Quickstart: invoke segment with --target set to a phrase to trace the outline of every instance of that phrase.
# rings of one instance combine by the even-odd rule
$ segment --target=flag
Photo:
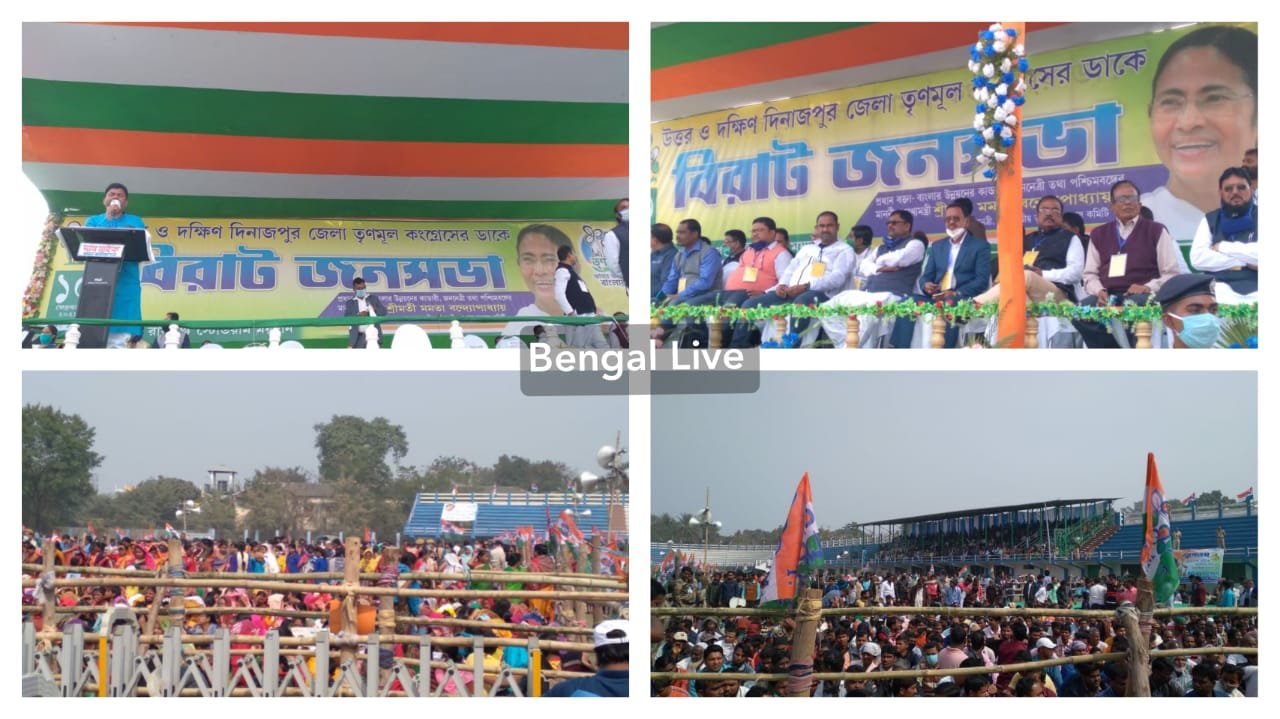
[[[561,511],[558,527],[561,537],[571,545],[575,546],[580,545],[584,542],[584,535],[579,529],[574,521],[573,516],[569,509],[566,509]]]
[[[1176,562],[1172,550],[1172,528],[1164,496],[1164,490],[1159,479],[1153,452],[1148,454],[1145,494],[1145,540],[1141,555],[1142,566],[1146,577],[1153,582],[1155,599],[1159,603],[1168,605],[1179,582]]]
[[[762,602],[791,600],[795,598],[799,576],[811,573],[815,567],[821,564],[821,551],[808,474],[806,472],[800,481],[793,498],[772,563],[762,597]]]
[[[90,535],[96,535],[96,530],[93,524],[90,520],[87,524],[87,530]]]
[[[496,498],[497,491],[497,487],[496,483],[492,485],[490,494],[489,496],[490,502],[493,502]]]
[[[170,524],[166,521],[164,529],[167,534],[170,538],[177,536],[177,532],[175,528]]]
[[[458,490],[457,484],[453,484],[451,490],[451,496],[455,499],[457,498]]]
[[[1253,486],[1241,493],[1237,495],[1237,499],[1241,501],[1248,501],[1252,499],[1253,493]]]
[[[450,521],[441,519],[441,533],[453,535],[465,535],[466,531],[465,528]]]
[[[363,542],[367,544],[371,542],[371,533],[369,527],[366,525],[363,532]]]
[[[1193,492],[1186,498],[1182,500],[1182,504],[1189,506],[1195,502],[1197,497],[1196,493]]]
[[[122,539],[125,535],[122,529],[122,528],[117,527],[115,530],[116,536],[117,534],[117,539]]]

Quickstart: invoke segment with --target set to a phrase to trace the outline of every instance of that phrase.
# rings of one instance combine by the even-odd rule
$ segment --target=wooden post
[[[803,589],[800,595],[790,661],[792,669],[792,677],[787,684],[787,696],[798,697],[809,697],[813,684],[812,674],[816,643],[816,634],[820,621],[821,599],[822,594],[821,589]]]
[[[1135,323],[1135,327],[1136,341],[1135,348],[1140,349],[1148,349],[1152,348],[1151,338],[1152,334],[1152,326],[1151,322],[1143,320]]]
[[[55,563],[54,546],[52,539],[45,539],[43,543],[42,560],[42,578],[48,580],[48,586],[42,591],[42,631],[52,631],[56,629],[56,593],[52,582]]]
[[[932,326],[931,347],[935,349],[939,349],[944,348],[945,342],[946,320],[940,313],[933,314]]]
[[[724,346],[724,318],[718,315],[707,319],[708,335],[708,348],[720,348]]]
[[[845,343],[846,349],[858,349],[860,342],[860,321],[857,314],[850,314],[847,320],[847,333]]]
[[[593,575],[598,575],[600,571],[600,554],[602,550],[602,544],[598,534],[593,534],[590,544],[591,546],[591,553],[590,570]],[[604,620],[604,612],[601,604],[593,602],[589,605],[591,617],[592,626],[595,626]]]
[[[345,538],[344,549],[344,578],[343,583],[349,585],[358,585],[359,581],[361,549],[361,539],[355,536],[349,536]],[[358,629],[354,624],[358,615],[354,606],[358,599],[355,595],[349,595],[340,600],[344,603],[344,609],[340,614],[342,619],[341,626],[336,628],[338,636],[344,638],[357,635]],[[355,654],[354,647],[350,644],[344,644],[340,654],[340,664],[354,661]],[[348,613],[345,608],[347,602],[351,602],[353,607]]]
[[[1129,641],[1128,659],[1129,675],[1126,697],[1150,697],[1150,686],[1149,682],[1150,668],[1149,629],[1154,601],[1151,581],[1145,577],[1138,579],[1137,606],[1122,606],[1117,611],[1117,618],[1126,629]],[[1146,619],[1146,632],[1139,617],[1139,611]]]
[[[782,347],[782,340],[787,330],[787,317],[781,315],[774,318],[774,324],[778,342],[780,347]]]
[[[1039,324],[1038,319],[1029,317],[1026,322],[1024,340],[1024,347],[1030,349],[1034,349],[1038,347],[1038,332]]]
[[[997,225],[996,229],[1000,292],[997,339],[1002,342],[1008,341],[1008,347],[1021,347],[1025,336],[1026,310],[1025,272],[1023,262],[1024,251],[1023,180],[1022,152],[1024,137],[1022,122],[1024,115],[1020,106],[1015,109],[1016,124],[1012,128],[1016,142],[1013,147],[1007,149],[1007,159],[996,177]],[[1002,26],[1018,31],[1014,44],[1027,45],[1026,22],[1008,22]]]

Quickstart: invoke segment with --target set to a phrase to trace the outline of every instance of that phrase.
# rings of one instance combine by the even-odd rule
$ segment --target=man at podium
[[[85,227],[120,228],[131,228],[146,229],[142,218],[125,212],[128,204],[128,190],[124,184],[116,182],[107,186],[102,200],[106,212],[86,218]],[[115,289],[111,319],[141,320],[140,262],[122,262]],[[107,348],[124,348],[132,335],[142,335],[141,326],[111,326],[107,339]]]

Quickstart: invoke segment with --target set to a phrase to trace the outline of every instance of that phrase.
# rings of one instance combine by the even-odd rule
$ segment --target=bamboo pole
[[[786,694],[791,697],[810,697],[813,684],[813,665],[817,631],[820,620],[821,598],[822,594],[820,589],[807,588],[800,595],[790,661],[791,672],[788,676]]]
[[[526,647],[529,640],[520,638],[488,637],[431,637],[432,646],[448,646],[470,648],[479,640],[488,648],[503,646]],[[594,645],[590,642],[573,642],[554,640],[539,640],[543,649],[586,652],[593,651]],[[370,635],[353,635],[330,637],[330,646],[360,647],[369,640]],[[314,638],[280,637],[277,641],[281,647],[313,647],[316,643]],[[394,643],[418,643],[423,637],[416,634],[393,634],[388,636],[378,635],[379,640]],[[182,643],[194,645],[210,645],[218,641],[218,637],[213,635],[183,635]],[[257,635],[230,635],[230,641],[240,644],[261,645],[265,643],[265,637]],[[165,634],[141,635],[139,639],[148,645],[163,645]],[[66,636],[61,632],[37,632],[37,638],[58,641]],[[97,633],[84,633],[85,640],[95,640],[105,634]]]
[[[524,581],[561,584],[567,586],[580,586],[625,589],[625,583],[608,577],[581,573],[516,573],[484,570],[476,570],[469,574],[471,581]],[[104,567],[81,567],[56,564],[53,568],[56,574],[75,573],[82,575],[95,575],[137,577],[138,571]],[[346,575],[336,572],[322,572],[272,575],[275,581],[295,582],[300,584],[313,583],[323,580],[341,580]],[[459,575],[440,572],[406,572],[398,575],[401,580],[410,581],[416,580],[423,581],[442,580],[459,581]],[[237,576],[226,572],[192,572],[185,575],[188,579],[216,579]],[[359,573],[360,580],[376,581],[382,576],[378,573]],[[22,564],[23,571],[42,571],[42,565]]]
[[[397,616],[396,621],[401,624],[482,629],[498,629],[514,631],[584,635],[591,635],[594,631],[591,627],[547,626],[463,619]],[[325,619],[331,615],[327,612],[256,607],[248,609],[241,607],[194,607],[185,609],[185,614],[234,614],[245,613],[266,616],[278,616],[299,619]],[[55,610],[60,614],[105,613],[114,608],[105,606],[76,606],[72,607],[59,607]],[[33,613],[41,611],[39,607],[28,605],[21,608],[24,613]],[[148,608],[129,608],[136,614],[147,612]]]
[[[42,591],[42,629],[48,630],[54,628],[55,616],[55,609],[57,601],[55,583],[51,580]],[[54,563],[54,546],[51,539],[45,539],[43,545],[42,562],[43,562],[41,575],[43,579],[52,579]]]
[[[337,595],[351,594],[378,596],[428,597],[456,599],[540,598],[566,600],[599,601],[608,603],[626,601],[628,597],[626,593],[601,591],[581,592],[518,590],[454,590],[334,585],[317,585],[314,590]],[[284,592],[297,590],[290,583],[273,580],[253,580],[227,578],[196,580],[191,579],[173,580],[173,584],[180,587],[203,588],[245,588]],[[55,579],[56,587],[137,586],[163,586],[168,580],[156,578],[140,577],[133,579]],[[523,575],[505,577],[509,581],[532,582]],[[35,580],[23,579],[23,587],[35,587]]]
[[[931,615],[959,617],[970,616],[1025,616],[1099,618],[1115,618],[1114,610],[1055,609],[1049,608],[981,607],[924,607],[905,606],[901,607],[850,607],[821,609],[821,616],[866,615]],[[650,613],[657,616],[699,615],[704,616],[784,616],[792,614],[793,610],[760,608],[672,607],[651,607]],[[1258,616],[1258,607],[1178,607],[1153,609],[1153,616],[1158,617],[1189,615],[1221,615]]]
[[[1151,612],[1154,605],[1154,600],[1151,580],[1143,575],[1137,582],[1137,598],[1136,606],[1121,606],[1117,611],[1118,620],[1126,629],[1129,640],[1128,660],[1130,672],[1125,696],[1134,697],[1150,697],[1150,684],[1149,631],[1144,631],[1144,624],[1140,619],[1139,612],[1146,618],[1145,626],[1149,629],[1151,622]]]
[[[361,553],[361,542],[359,538],[352,536],[346,538],[344,546],[345,553],[344,560],[344,585],[353,587],[359,583],[359,565]],[[358,611],[355,605],[359,595],[347,594],[342,598],[342,609],[339,613],[340,621],[339,626],[333,629],[337,634],[339,638],[349,637],[357,634],[356,620],[358,615]],[[343,644],[340,654],[340,664],[345,665],[354,661],[355,654],[354,646]]]
[[[816,681],[843,680],[878,680],[900,678],[938,678],[948,676],[965,676],[977,674],[1012,673],[1058,665],[1116,661],[1128,656],[1123,651],[1085,655],[1073,656],[1004,665],[981,666],[947,669],[894,670],[870,672],[831,672],[815,673],[812,678]],[[725,672],[721,673],[699,672],[652,672],[649,677],[654,680],[688,680],[717,679],[747,681],[785,681],[792,677],[787,673],[764,673],[754,674]],[[1165,657],[1199,655],[1238,654],[1257,656],[1257,647],[1197,647],[1172,650],[1152,650],[1151,657]]]

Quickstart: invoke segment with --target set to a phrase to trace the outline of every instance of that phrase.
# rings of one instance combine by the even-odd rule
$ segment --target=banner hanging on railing
[[[1215,585],[1221,580],[1224,555],[1224,549],[1192,549],[1174,550],[1174,555],[1178,570],[1179,580],[1185,582],[1192,576],[1198,576],[1209,588]]]
[[[707,236],[718,239],[728,229],[749,230],[752,218],[766,214],[801,237],[809,235],[819,212],[832,209],[840,216],[843,233],[857,224],[870,224],[878,237],[891,210],[906,209],[915,215],[915,229],[934,234],[943,232],[943,208],[957,196],[972,198],[979,221],[995,228],[995,185],[984,178],[972,161],[975,103],[965,48],[957,48],[956,69],[661,122],[651,125],[651,184],[656,220],[673,226],[683,218],[699,219]],[[1244,72],[1233,63],[1251,55],[1256,65],[1256,24],[1242,24],[1223,41],[1234,48],[1229,55],[1212,52],[1213,63],[1197,61],[1209,42],[1198,42],[1200,53],[1175,54],[1185,62],[1169,62],[1160,83],[1195,99],[1200,114],[1209,117],[1198,134],[1173,130],[1181,113],[1175,94],[1153,106],[1153,80],[1170,45],[1204,25],[1098,42],[1034,55],[1023,123],[1024,225],[1035,226],[1034,201],[1047,193],[1061,197],[1066,210],[1080,213],[1089,227],[1110,220],[1109,187],[1121,177],[1137,182],[1144,201],[1178,240],[1190,241],[1203,214],[1218,207],[1217,179],[1224,168],[1242,163],[1245,150],[1257,147],[1256,66]]]
[[[370,293],[378,297],[392,323],[397,315],[472,316],[563,315],[554,297],[557,246],[571,246],[578,260],[576,269],[597,303],[599,313],[626,312],[627,297],[622,277],[608,270],[603,239],[612,226],[585,222],[524,223],[490,222],[410,222],[367,220],[250,220],[146,218],[157,260],[141,266],[143,319],[162,319],[166,312],[176,312],[185,320],[221,320],[344,316],[347,302],[353,299],[352,279],[363,277]],[[40,310],[43,317],[74,318],[83,264],[73,262],[58,248]],[[514,334],[529,330],[514,323],[480,328]],[[305,336],[336,335],[346,329],[310,328]],[[65,225],[82,225],[84,217],[68,217]],[[245,334],[239,330],[226,330],[228,338]]]

